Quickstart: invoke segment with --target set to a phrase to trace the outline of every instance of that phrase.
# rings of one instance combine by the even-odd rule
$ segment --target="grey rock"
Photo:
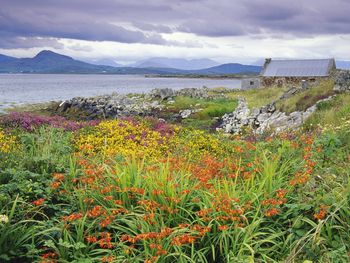
[[[334,90],[337,92],[350,92],[350,70],[338,70],[335,75],[335,83]]]
[[[283,94],[280,98],[281,99],[286,99],[292,96],[300,91],[301,90],[294,86],[291,88]]]
[[[153,98],[160,98],[162,100],[168,99],[174,97],[175,95],[175,93],[172,89],[168,88],[163,88],[161,89],[153,89],[150,93],[150,97]]]
[[[183,110],[179,112],[180,115],[182,119],[188,118],[192,113],[192,110],[188,109],[184,110]]]

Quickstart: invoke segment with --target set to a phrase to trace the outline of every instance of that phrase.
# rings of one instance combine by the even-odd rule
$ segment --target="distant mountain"
[[[89,60],[85,61],[85,62],[96,65],[110,66],[113,67],[123,67],[125,66],[116,62],[112,59],[99,59],[97,60]]]
[[[131,65],[132,67],[143,68],[172,68],[172,67],[166,64],[159,63],[154,61],[149,60],[147,61],[139,62],[135,64]]]
[[[238,63],[227,63],[229,64],[224,64],[217,66],[205,69],[198,70],[193,72],[200,74],[249,74],[260,73],[260,72],[262,68],[261,66],[243,65]]]
[[[336,65],[338,69],[350,69],[350,61],[336,61]]]
[[[4,55],[0,54],[0,63],[3,62],[8,62],[17,60],[17,58]]]
[[[219,63],[213,60],[209,59],[196,59],[188,60],[180,58],[171,58],[155,57],[157,58],[152,58],[145,60],[140,61],[129,66],[145,68],[146,67],[167,68],[174,68],[184,70],[195,70],[207,68],[219,65]]]
[[[62,55],[45,49],[32,58],[16,58],[3,55],[0,54],[0,73],[45,73],[68,74],[145,74],[174,75],[179,74],[183,75],[190,74],[213,74],[217,75],[226,74],[256,73],[260,72],[261,67],[255,66],[243,65],[234,63],[221,65],[198,70],[187,70],[170,67],[162,63],[158,64],[155,60],[153,64],[140,64],[140,67],[115,67],[107,65],[100,65],[92,64],[76,60],[68,56]],[[213,63],[208,60],[193,60],[189,61],[185,60],[177,59],[177,63],[187,61],[187,66],[193,67],[196,62],[198,66],[202,63]]]
[[[114,68],[106,66],[99,66],[72,59],[71,57],[52,52],[52,51],[45,50],[38,53],[34,58],[8,59],[4,60],[0,60],[0,72],[15,73],[99,73],[112,72]]]

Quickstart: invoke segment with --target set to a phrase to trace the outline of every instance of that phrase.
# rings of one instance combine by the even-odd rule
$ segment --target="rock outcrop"
[[[156,100],[149,100],[145,99],[141,96],[136,96],[130,97],[113,93],[115,94],[102,96],[87,98],[77,97],[70,100],[65,101],[60,104],[57,110],[59,112],[67,112],[73,110],[86,112],[84,113],[91,118],[106,117],[111,118],[115,118],[121,116],[141,115],[142,116],[151,115],[152,112],[156,110],[161,110],[163,106]]]
[[[335,75],[335,83],[334,90],[337,92],[350,92],[350,70],[339,70]]]
[[[167,100],[169,105],[175,102],[173,98],[177,96],[185,96],[194,98],[207,99],[212,97],[216,97],[219,95],[209,95],[207,88],[195,89],[197,88],[188,88],[177,91],[167,88],[164,89],[155,89],[144,96],[142,95],[137,95],[131,96],[116,94],[86,98],[78,97],[60,103],[56,111],[60,113],[66,113],[68,114],[73,111],[79,112],[80,111],[85,113],[90,119],[103,117],[108,118],[117,118],[123,116],[139,115],[140,116],[153,116],[164,108],[163,101]],[[201,111],[197,109],[187,109],[179,112],[178,116],[184,119],[189,117],[193,113]]]
[[[281,112],[277,110],[274,103],[269,104],[260,108],[254,108],[251,112],[245,100],[241,98],[239,100],[238,106],[234,112],[224,115],[222,119],[222,123],[217,130],[227,133],[237,134],[241,132],[244,127],[252,129],[256,134],[261,134],[269,130],[273,130],[277,133],[288,130],[295,129],[301,126],[304,122],[316,109],[318,103],[331,99],[333,96],[319,101],[314,105],[306,110],[305,112],[299,111],[292,112],[288,116],[285,112]]]

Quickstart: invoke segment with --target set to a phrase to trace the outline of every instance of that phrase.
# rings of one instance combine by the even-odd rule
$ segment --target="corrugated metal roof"
[[[271,60],[271,61],[262,72],[261,75],[267,77],[310,77],[329,76],[330,71],[335,65],[334,59],[311,59],[309,60]]]

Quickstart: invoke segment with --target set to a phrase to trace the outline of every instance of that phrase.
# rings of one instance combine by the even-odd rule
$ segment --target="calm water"
[[[0,108],[6,108],[13,105],[63,100],[79,96],[85,97],[108,94],[115,92],[122,94],[133,93],[145,93],[155,88],[170,88],[174,89],[191,88],[199,88],[205,86],[210,88],[217,87],[240,88],[240,80],[232,79],[224,79],[220,80],[210,79],[194,79],[172,78],[146,78],[140,75],[62,75],[46,74],[42,75],[18,74],[0,74]]]

